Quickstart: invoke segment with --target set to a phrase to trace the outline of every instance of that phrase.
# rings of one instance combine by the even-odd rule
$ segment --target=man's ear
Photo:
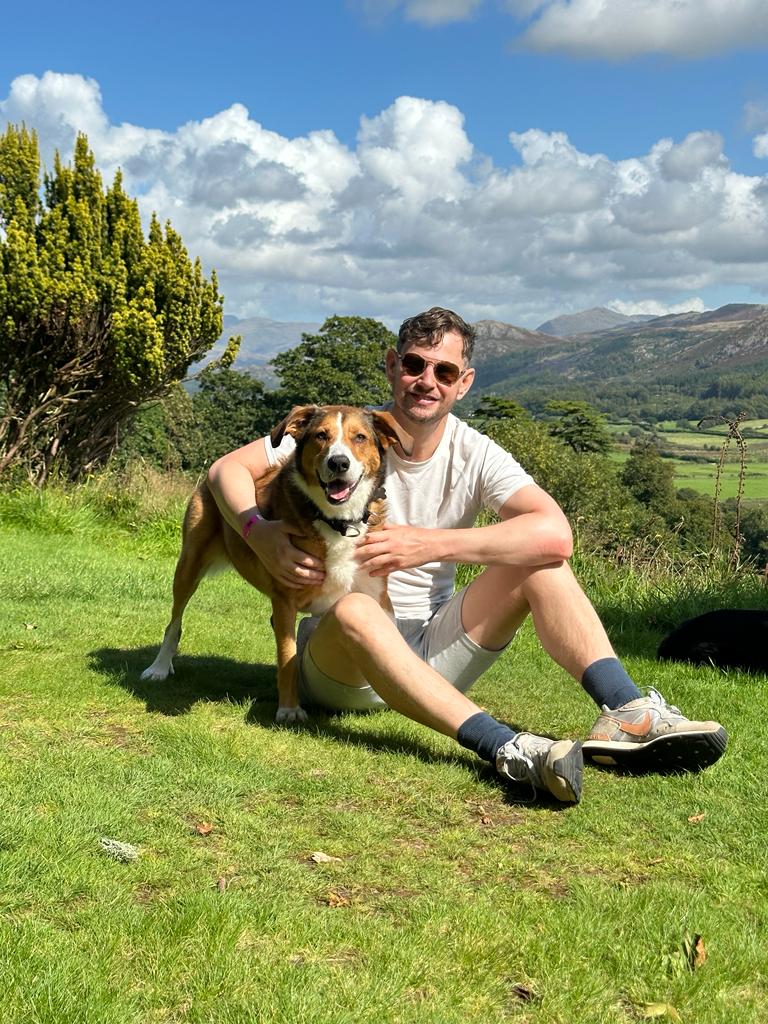
[[[457,396],[457,401],[463,398],[470,389],[475,377],[475,368],[469,368],[466,372],[460,383],[460,384]]]
[[[377,436],[380,442],[385,448],[398,443],[406,458],[411,454],[413,446],[413,438],[407,434],[391,414],[385,411],[371,410],[370,413]]]
[[[392,385],[396,374],[397,353],[395,349],[388,349],[386,353],[385,362],[385,372],[389,383]]]
[[[273,448],[278,447],[286,433],[295,438],[303,432],[314,417],[320,410],[321,406],[310,405],[308,406],[297,406],[293,408],[286,418],[273,429],[270,435],[271,444]]]

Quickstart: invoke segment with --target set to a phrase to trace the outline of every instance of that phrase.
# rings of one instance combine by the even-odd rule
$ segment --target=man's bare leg
[[[310,640],[311,657],[320,671],[342,683],[359,686],[369,682],[389,707],[418,722],[455,739],[459,727],[466,719],[480,710],[477,705],[454,687],[410,649],[389,615],[371,599],[359,594],[350,594],[337,603],[320,621]],[[345,658],[338,657],[340,650],[344,652]]]
[[[507,644],[530,611],[535,630],[543,647],[552,658],[579,681],[585,669],[597,660],[616,656],[597,614],[565,561],[556,564],[533,568],[498,566],[489,567],[469,585],[462,606],[462,624],[467,635],[483,648],[490,650],[501,649]]]
[[[575,803],[580,800],[583,762],[580,743],[569,740],[556,741],[526,733],[515,734],[513,730],[488,715],[411,650],[388,615],[368,596],[351,593],[340,600],[323,618],[309,641],[311,657],[320,671],[346,685],[361,685],[365,679],[391,708],[418,722],[455,739],[494,765],[499,773],[516,783],[527,783],[539,790],[545,790],[562,802]],[[347,658],[338,658],[340,650]]]

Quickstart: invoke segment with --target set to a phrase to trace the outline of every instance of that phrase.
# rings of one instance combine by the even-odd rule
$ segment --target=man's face
[[[412,423],[431,423],[439,420],[449,413],[456,402],[467,393],[474,378],[474,369],[466,369],[462,354],[463,340],[457,332],[447,332],[437,346],[408,344],[399,355],[393,350],[388,351],[386,369],[392,389],[395,407]],[[454,384],[441,383],[436,374],[441,375],[438,363],[450,363],[465,371]],[[421,373],[410,372],[402,363],[402,357],[409,353],[417,354],[426,361]]]

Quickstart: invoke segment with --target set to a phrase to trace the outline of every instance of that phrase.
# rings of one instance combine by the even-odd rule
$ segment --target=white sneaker
[[[583,759],[580,742],[569,740],[555,740],[524,732],[518,734],[498,750],[496,756],[496,768],[499,773],[514,782],[533,786],[535,791],[546,791],[563,803],[578,803],[581,795]]]

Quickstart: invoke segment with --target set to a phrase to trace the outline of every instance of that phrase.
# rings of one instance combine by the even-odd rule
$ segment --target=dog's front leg
[[[276,722],[280,724],[304,723],[307,719],[307,713],[299,706],[298,681],[298,665],[296,653],[296,611],[292,604],[277,596],[272,601],[272,622],[275,635],[277,651],[278,703]]]

